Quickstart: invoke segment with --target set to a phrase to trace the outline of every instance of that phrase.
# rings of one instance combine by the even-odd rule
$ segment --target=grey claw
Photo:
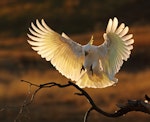
[[[86,71],[85,70],[85,69],[83,65],[82,66],[82,67],[80,71],[81,74],[82,70]]]

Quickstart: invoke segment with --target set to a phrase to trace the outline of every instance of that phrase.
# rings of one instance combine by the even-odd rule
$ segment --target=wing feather
[[[46,30],[54,32],[51,28],[48,27],[43,18],[41,21],[41,22],[43,26]]]
[[[133,34],[129,34],[123,37],[122,38],[123,41],[126,41],[132,38],[133,36]]]
[[[114,18],[111,29],[112,32],[116,32],[115,31],[118,25],[118,21],[117,18]]]
[[[115,32],[117,34],[118,34],[124,29],[125,25],[123,22],[117,29]]]
[[[126,26],[118,35],[120,37],[122,37],[128,33],[129,29],[130,28]]]
[[[106,30],[107,33],[111,30],[112,26],[112,19],[109,19],[109,20]]]
[[[29,30],[32,35],[28,34],[27,34],[30,39],[31,40],[27,40],[30,45],[32,45],[32,49],[36,51],[41,57],[46,59],[46,61],[51,61],[51,62],[61,74],[66,76],[68,78],[75,81],[79,80],[83,73],[80,72],[84,59],[82,48],[83,47],[79,44],[73,41],[65,34],[64,33],[61,35],[57,33],[48,27],[42,18],[41,23],[37,20],[36,19],[36,24],[35,26],[32,22],[31,24],[32,30],[30,27]]]
[[[103,50],[106,50],[106,53],[102,60],[102,64],[103,66],[104,72],[106,72],[110,78],[113,78],[115,74],[119,71],[121,66],[122,66],[124,60],[125,62],[129,57],[131,53],[132,48],[133,50],[133,45],[132,45],[134,42],[132,33],[127,35],[129,29],[126,25],[126,28],[124,23],[122,23],[117,29],[118,22],[117,18],[112,19],[114,20],[110,19],[107,26],[106,31],[103,36],[105,41],[104,42],[101,46],[98,47],[105,49]]]
[[[38,20],[37,18],[36,20],[36,24],[38,28],[42,31],[46,33],[49,33],[49,31],[42,26]]]
[[[130,39],[125,42],[126,45],[130,45],[134,43],[134,39]]]
[[[35,36],[38,37],[43,38],[44,36],[39,34],[31,29],[30,27],[29,29],[30,33]]]
[[[35,32],[40,33],[38,34],[44,35],[45,33],[36,27],[33,23],[32,21],[31,26]]]

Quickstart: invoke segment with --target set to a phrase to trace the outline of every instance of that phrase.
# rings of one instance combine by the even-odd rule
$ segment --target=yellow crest
[[[92,35],[90,40],[89,43],[90,44],[92,45],[94,41],[93,39],[93,35]]]

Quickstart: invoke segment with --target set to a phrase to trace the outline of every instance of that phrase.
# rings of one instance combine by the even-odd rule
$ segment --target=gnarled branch
[[[52,82],[47,83],[39,85],[31,83],[31,82],[23,80],[21,80],[21,81],[26,83],[30,85],[30,86],[34,86],[37,87],[37,88],[32,95],[30,101],[26,102],[28,101],[24,102],[24,103],[21,107],[20,112],[24,110],[22,109],[26,106],[27,106],[32,103],[37,92],[43,88],[50,88],[56,86],[60,88],[64,88],[72,86],[76,88],[79,92],[80,93],[75,93],[76,95],[83,96],[87,99],[91,106],[85,114],[84,118],[84,122],[87,122],[88,120],[89,114],[90,116],[91,111],[95,111],[94,110],[103,115],[109,117],[118,117],[128,113],[129,112],[134,111],[138,111],[143,112],[149,114],[150,114],[150,105],[149,103],[150,99],[146,94],[145,96],[145,100],[127,100],[129,101],[125,104],[118,104],[117,106],[119,109],[113,113],[109,113],[104,111],[96,105],[92,98],[90,96],[86,91],[75,84],[69,80],[67,84],[63,84],[63,85],[58,83]]]

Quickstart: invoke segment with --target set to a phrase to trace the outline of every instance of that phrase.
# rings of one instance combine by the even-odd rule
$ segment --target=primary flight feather
[[[42,18],[41,23],[37,20],[36,19],[36,24],[31,23],[32,28],[28,28],[31,34],[28,34],[29,39],[28,42],[31,46],[32,44],[32,49],[36,51],[41,57],[46,59],[46,61],[50,61],[51,63],[60,73],[73,81],[76,81],[76,84],[82,88],[86,87],[93,88],[103,88],[115,84],[118,80],[119,79],[115,78],[115,74],[119,71],[123,63],[123,61],[127,61],[130,55],[133,48],[132,44],[134,43],[133,36],[132,34],[127,34],[129,30],[129,28],[123,23],[118,26],[118,21],[116,17],[113,18],[115,19],[109,19],[108,25],[107,26],[106,31],[103,36],[104,38],[104,42],[103,44],[98,46],[92,45],[94,40],[92,36],[88,44],[84,45],[81,45],[75,42],[71,39],[64,33],[61,34],[61,35],[54,31],[49,27],[47,25]]]

